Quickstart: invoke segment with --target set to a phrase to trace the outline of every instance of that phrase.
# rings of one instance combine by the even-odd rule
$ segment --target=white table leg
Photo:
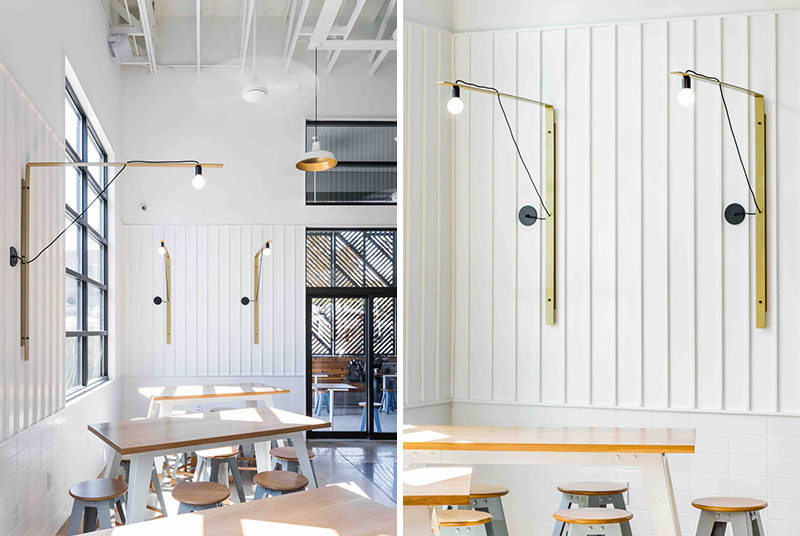
[[[261,441],[253,444],[256,458],[257,470],[259,472],[269,471],[271,468],[271,456],[269,452],[270,450],[270,441]]]
[[[153,458],[152,456],[145,453],[141,454],[132,455],[131,460],[127,499],[127,523],[137,523],[145,520],[147,501],[149,496]]]
[[[266,395],[257,401],[260,407],[269,408],[273,408],[275,407],[272,395]],[[277,442],[278,447],[284,447],[286,442],[282,439],[278,439]]]
[[[328,391],[329,395],[329,420],[331,424],[331,431],[335,430],[334,429],[334,423],[333,419],[334,415],[334,400],[335,390],[332,389]]]
[[[657,536],[681,536],[679,521],[666,455],[660,454],[640,454],[638,459],[643,478],[644,485],[648,493],[651,513],[655,532]]]
[[[160,417],[171,416],[173,409],[173,404],[163,401],[156,404],[157,416]],[[155,466],[158,473],[163,476],[165,456],[159,456],[154,459]],[[177,470],[177,462],[176,460],[175,470]]]
[[[289,435],[297,454],[301,473],[309,479],[309,488],[318,488],[316,478],[309,458],[303,433],[299,432],[296,432]]]
[[[106,478],[112,479],[118,477],[121,461],[122,455],[114,449],[107,448],[108,456],[107,455],[108,463],[104,473]]]
[[[146,418],[152,418],[157,416],[158,414],[160,404],[156,401],[154,397],[151,397],[147,413]]]

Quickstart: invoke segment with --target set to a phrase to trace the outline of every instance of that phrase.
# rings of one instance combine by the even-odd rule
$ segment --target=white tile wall
[[[0,536],[50,535],[55,533],[69,516],[72,502],[68,494],[69,487],[82,480],[96,478],[105,464],[105,452],[100,441],[86,429],[88,424],[120,419],[122,406],[122,382],[115,380],[69,404],[63,409],[0,444]],[[52,474],[50,490],[47,487],[48,473]]]
[[[740,495],[764,498],[770,505],[762,514],[768,536],[797,536],[800,532],[800,417],[791,416],[610,409],[510,405],[502,404],[453,402],[452,424],[541,425],[688,427],[697,429],[696,453],[692,454],[669,455],[669,461],[683,535],[693,535],[699,515],[690,502],[695,498],[711,495]],[[635,516],[632,526],[636,536],[646,536],[653,534],[648,502],[638,469],[629,468],[565,467],[518,467],[489,465],[476,467],[475,480],[505,485],[512,491],[504,500],[511,535],[546,536],[552,532],[552,512],[557,509],[559,496],[555,486],[557,482],[569,480],[615,480],[631,482],[628,503]]]

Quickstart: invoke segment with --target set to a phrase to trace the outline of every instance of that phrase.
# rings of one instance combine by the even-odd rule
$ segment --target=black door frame
[[[379,297],[392,297],[397,299],[397,287],[372,287],[368,288],[360,287],[349,288],[345,287],[306,287],[306,415],[312,416],[313,409],[312,384],[313,380],[312,373],[313,365],[311,327],[312,299],[325,297],[330,298],[365,298],[366,306],[365,337],[365,390],[367,397],[366,408],[371,408],[374,401],[372,374],[373,355],[372,334],[373,313],[372,308],[372,299]],[[391,440],[397,440],[397,433],[385,432],[378,433],[374,431],[374,422],[370,411],[365,431],[333,431],[327,430],[306,432],[309,438],[325,438]],[[398,338],[398,333],[396,328],[394,337]]]

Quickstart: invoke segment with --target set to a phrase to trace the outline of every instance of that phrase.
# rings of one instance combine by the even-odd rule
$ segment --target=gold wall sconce
[[[254,296],[252,300],[247,297],[241,297],[241,303],[246,306],[252,302],[254,306],[253,320],[254,324],[253,327],[254,343],[259,344],[259,307],[260,285],[261,274],[263,263],[262,257],[267,257],[271,255],[271,241],[266,241],[257,252],[254,257]]]
[[[767,307],[766,261],[767,234],[766,205],[766,121],[764,95],[750,89],[723,82],[715,77],[698,73],[692,70],[671,72],[671,74],[682,77],[682,88],[678,94],[678,102],[684,106],[692,106],[696,99],[691,87],[691,80],[714,84],[718,86],[728,125],[755,208],[756,212],[748,212],[741,203],[732,203],[724,209],[724,218],[730,225],[737,225],[743,222],[746,216],[755,216],[756,233],[755,268],[756,294],[755,298],[756,328],[765,328]],[[751,183],[734,132],[723,90],[728,89],[744,93],[754,98],[755,152],[755,190]]]
[[[437,84],[451,87],[451,97],[447,104],[447,110],[454,115],[460,114],[465,106],[459,95],[462,89],[496,96],[518,156],[537,195],[546,217],[540,217],[535,207],[528,205],[521,207],[518,216],[520,223],[528,227],[539,220],[545,220],[546,232],[545,257],[546,257],[545,296],[546,324],[553,326],[556,322],[556,241],[557,237],[556,216],[556,126],[554,106],[548,103],[501,92],[494,88],[460,80],[453,82],[441,81]],[[503,106],[501,98],[507,98],[543,107],[545,111],[546,142],[545,167],[545,199],[540,193],[525,162]]]
[[[166,343],[171,345],[171,259],[164,240],[161,240],[158,250],[158,254],[164,257],[165,281],[165,285],[166,299],[163,299],[159,296],[154,297],[153,301],[155,305],[160,305],[165,302],[166,308]]]
[[[202,189],[206,182],[202,174],[202,168],[223,168],[223,163],[202,163],[196,160],[170,160],[158,161],[130,160],[122,162],[26,162],[24,177],[21,182],[21,238],[19,251],[14,247],[10,247],[10,264],[13,268],[20,263],[20,344],[23,349],[23,360],[29,361],[30,326],[29,319],[29,282],[28,265],[34,262],[63,236],[72,224],[82,217],[97,199],[102,196],[127,167],[166,168],[193,168],[195,172],[192,181],[193,187],[198,190]],[[30,223],[30,205],[31,169],[43,167],[120,167],[113,177],[94,199],[88,203],[82,212],[74,219],[50,242],[35,255],[29,255]]]

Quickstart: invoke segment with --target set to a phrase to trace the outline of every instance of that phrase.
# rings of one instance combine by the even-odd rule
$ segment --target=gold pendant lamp
[[[333,153],[329,151],[322,150],[317,133],[318,113],[318,99],[317,95],[318,75],[318,49],[315,48],[315,134],[312,138],[312,146],[311,150],[303,154],[300,160],[296,165],[296,168],[302,171],[311,172],[325,171],[331,169],[337,165],[337,161]]]

